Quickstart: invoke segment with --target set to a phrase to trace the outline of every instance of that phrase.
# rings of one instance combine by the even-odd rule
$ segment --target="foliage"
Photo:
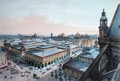
[[[56,80],[58,77],[58,75],[56,73],[55,76]]]
[[[36,78],[37,76],[37,74],[33,74],[33,78]]]
[[[63,78],[61,77],[59,77],[59,81],[63,81]]]
[[[55,76],[54,75],[53,71],[52,73],[51,71],[51,77]]]

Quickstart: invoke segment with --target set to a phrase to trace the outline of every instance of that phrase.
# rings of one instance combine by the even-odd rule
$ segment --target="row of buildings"
[[[80,51],[83,46],[85,47],[84,43],[81,43],[81,45],[75,44],[73,43],[75,42],[67,41],[59,41],[48,38],[44,39],[40,38],[34,38],[30,39],[16,39],[10,40],[6,40],[5,39],[4,46],[9,53],[13,54],[19,58],[17,59],[21,59],[25,61],[23,62],[26,62],[31,65],[33,65],[39,67],[43,67],[48,65],[54,62],[57,62],[59,60],[64,59],[68,57],[70,57],[77,52]],[[93,39],[92,43],[91,43],[91,39],[89,39],[84,41],[87,41],[86,46],[88,45],[89,46],[88,42],[95,46],[95,42]]]
[[[72,42],[73,44],[78,45],[82,47],[97,47],[98,45],[98,43],[97,36],[85,36],[77,38],[74,38],[74,35],[72,38],[68,37],[53,37],[50,39],[57,40],[64,41],[62,40]],[[96,43],[96,44],[95,45],[95,43]]]
[[[7,66],[8,64],[6,52],[3,50],[3,47],[0,47],[0,68],[3,68]]]
[[[0,36],[0,69],[6,67],[8,65],[7,54],[4,50],[4,40],[2,36]]]
[[[17,39],[9,41],[10,42],[5,41],[4,46],[6,49],[6,50],[20,58],[22,58],[26,62],[32,65],[39,66],[37,67],[42,67],[47,66],[47,65],[57,61],[65,58],[69,56],[71,56],[72,53],[78,50],[79,50],[79,46],[77,45],[75,45],[70,42],[62,42],[58,41],[54,42],[56,41],[53,42],[53,40],[49,41],[46,41],[42,39],[36,38],[35,39],[31,39],[23,40]]]

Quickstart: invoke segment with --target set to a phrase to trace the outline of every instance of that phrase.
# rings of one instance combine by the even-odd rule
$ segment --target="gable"
[[[112,38],[120,39],[120,4],[119,4],[116,11],[111,24],[109,33],[109,37]]]

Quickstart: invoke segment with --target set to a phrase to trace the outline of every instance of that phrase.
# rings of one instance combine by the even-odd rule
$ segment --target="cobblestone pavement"
[[[7,70],[7,68],[3,69],[1,69],[0,72],[2,72],[2,74],[0,74],[0,81],[59,81],[59,79],[55,79],[55,77],[51,77],[50,74],[52,73],[50,73],[43,77],[38,79],[34,79],[32,75],[33,74],[25,74],[25,76],[24,77],[20,76],[24,74],[20,72],[18,73],[20,74],[10,74],[10,70]],[[68,81],[70,80],[65,80],[63,77],[63,81]],[[75,81],[75,80],[71,78],[71,81]],[[5,78],[3,77],[8,76]],[[11,79],[11,77],[12,77],[12,78]]]

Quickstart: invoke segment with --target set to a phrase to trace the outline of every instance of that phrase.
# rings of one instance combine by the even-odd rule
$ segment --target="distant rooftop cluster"
[[[68,44],[71,48],[72,49],[78,47],[77,45],[74,45],[70,42],[60,41],[62,42],[58,41],[55,41],[49,38],[50,39],[45,39],[45,40],[41,38],[36,38],[32,39],[23,39],[25,40],[17,39],[11,40],[6,43],[10,44],[11,47],[17,49],[22,50],[22,49],[26,51],[28,53],[40,56],[43,56],[41,57],[53,54],[64,51],[66,48]],[[62,49],[58,49],[60,48],[64,48],[64,50]],[[57,43],[58,42],[60,43]]]
[[[69,38],[67,39],[71,38],[69,39],[74,38],[75,39],[88,38],[96,38],[99,36],[95,35],[81,34],[77,32],[76,34],[65,35],[65,33],[62,33],[56,36],[55,37],[53,33],[52,32],[50,36],[41,35],[37,35],[36,33],[32,35],[24,35],[20,34],[14,35],[9,34],[11,35],[7,34],[9,35],[0,34],[0,38],[3,39],[1,38],[7,39],[11,39],[22,38],[20,39],[24,38],[22,39],[29,38],[44,38],[48,37],[57,38]]]
[[[19,57],[24,59],[29,63],[30,61],[34,62],[32,61],[36,62],[36,66],[43,67],[47,65],[48,64],[52,63],[61,59],[63,59],[71,55],[71,53],[79,49],[80,48],[79,45],[76,45],[71,42],[67,41],[56,41],[50,38],[34,38],[24,39],[16,38],[18,39],[14,39],[6,40],[4,41],[4,45],[5,49]],[[35,63],[30,63],[33,64]]]

